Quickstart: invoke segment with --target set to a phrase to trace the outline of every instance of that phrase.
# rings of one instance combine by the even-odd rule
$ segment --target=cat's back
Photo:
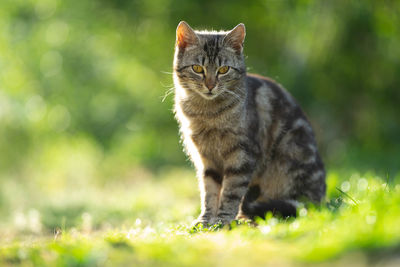
[[[248,119],[250,132],[254,138],[258,139],[264,149],[271,158],[275,158],[285,150],[289,154],[293,154],[293,142],[304,150],[310,151],[308,154],[319,157],[314,133],[311,124],[295,99],[288,91],[275,81],[269,78],[254,74],[248,74],[246,78],[247,90],[248,94],[247,101]]]
[[[246,80],[248,96],[247,101],[248,118],[251,137],[257,140],[263,152],[261,156],[255,178],[253,182],[261,186],[264,197],[284,198],[290,196],[306,195],[311,200],[319,202],[325,194],[325,172],[323,163],[318,152],[315,136],[310,123],[305,114],[290,93],[272,79],[254,74],[248,74]]]
[[[295,99],[285,88],[275,81],[273,79],[256,74],[246,74],[247,98],[246,104],[249,111],[249,120],[253,122],[253,125],[257,120],[257,125],[261,133],[268,134],[270,139],[277,138],[283,131],[285,132],[297,124],[301,124],[309,130],[311,135],[314,135],[310,124],[304,113]]]

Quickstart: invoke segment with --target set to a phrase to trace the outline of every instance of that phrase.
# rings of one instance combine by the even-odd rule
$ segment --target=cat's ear
[[[180,48],[184,48],[188,46],[196,45],[199,42],[198,38],[196,34],[193,30],[185,21],[181,21],[178,25],[176,32],[176,45]]]
[[[234,49],[237,53],[241,53],[243,49],[243,44],[245,37],[246,34],[245,29],[245,25],[242,23],[240,23],[225,36],[223,41],[225,45],[226,45]]]

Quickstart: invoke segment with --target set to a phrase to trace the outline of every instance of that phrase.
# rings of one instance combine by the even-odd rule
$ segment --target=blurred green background
[[[7,214],[16,207],[29,206],[29,202],[47,194],[56,199],[68,188],[88,194],[92,185],[108,186],[115,183],[134,188],[136,181],[148,176],[164,177],[165,170],[173,168],[190,168],[179,142],[178,129],[172,113],[173,95],[167,93],[173,85],[171,75],[176,26],[180,20],[185,20],[195,29],[230,29],[240,22],[246,23],[245,54],[249,71],[271,77],[286,87],[300,102],[313,124],[327,168],[369,170],[391,177],[397,173],[400,160],[400,1],[314,1],[260,0],[252,1],[116,0],[112,1],[2,0],[0,6],[0,211]],[[73,197],[67,192],[63,201]],[[85,209],[77,207],[77,215]]]

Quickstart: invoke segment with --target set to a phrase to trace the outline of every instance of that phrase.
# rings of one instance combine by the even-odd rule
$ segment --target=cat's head
[[[245,36],[245,28],[244,24],[240,24],[230,31],[224,32],[194,31],[186,22],[182,21],[178,25],[176,33],[176,40],[174,64],[174,78],[176,83],[190,94],[195,94],[199,95],[205,99],[214,99],[219,96],[238,95],[237,91],[242,90],[242,83],[246,74],[246,70],[243,53],[243,44]]]

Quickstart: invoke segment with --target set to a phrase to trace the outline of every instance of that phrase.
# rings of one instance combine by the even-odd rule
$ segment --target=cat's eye
[[[204,71],[202,66],[198,65],[193,65],[192,68],[194,72],[199,73],[203,73]]]
[[[228,72],[229,68],[229,66],[223,66],[219,68],[218,71],[219,74],[224,74]]]

